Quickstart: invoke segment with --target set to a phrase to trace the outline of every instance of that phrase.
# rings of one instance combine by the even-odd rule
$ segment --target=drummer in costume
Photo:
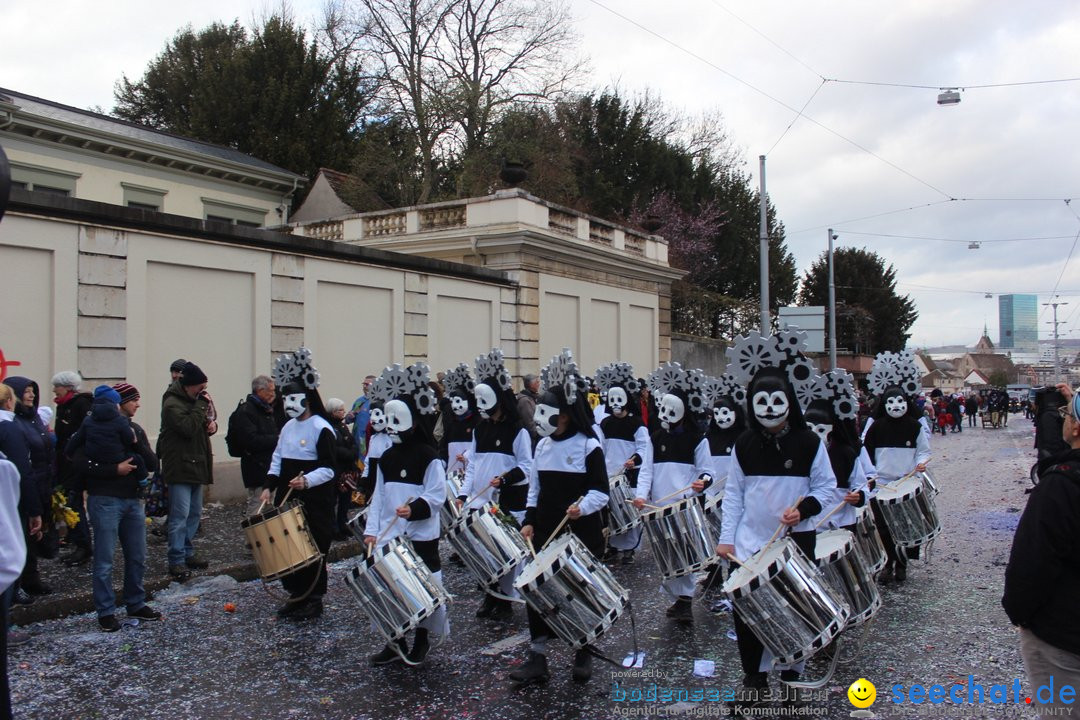
[[[469,508],[481,508],[485,503],[497,501],[501,510],[510,514],[520,525],[524,519],[528,486],[528,476],[533,458],[531,439],[521,420],[509,373],[505,370],[502,350],[492,349],[488,354],[479,356],[476,361],[476,383],[474,392],[481,419],[475,428],[471,445],[466,456],[469,460],[458,505],[465,511],[464,502],[469,501]],[[509,599],[518,597],[512,583],[517,576],[517,572],[505,574],[497,591],[502,597],[495,597],[493,587],[487,591],[476,616],[505,620],[512,617],[512,605]]]
[[[822,531],[834,528],[855,532],[856,508],[864,506],[867,500],[868,478],[866,474],[865,455],[854,424],[857,408],[854,396],[854,380],[845,370],[835,370],[817,378],[813,392],[813,398],[804,414],[807,424],[825,444],[837,483],[833,496],[826,505],[826,511],[832,513],[817,530]]]
[[[815,558],[814,518],[833,497],[836,483],[827,451],[819,438],[806,426],[793,381],[804,391],[813,380],[813,367],[799,352],[803,334],[783,333],[769,338],[753,335],[740,337],[729,351],[729,372],[739,380],[753,372],[747,390],[749,428],[736,440],[725,490],[722,530],[717,551],[722,557],[733,556],[742,563],[766,546],[781,524],[790,530],[791,538],[807,558]],[[760,691],[768,687],[768,673],[775,661],[735,608],[733,618],[746,688]],[[802,662],[781,670],[781,680],[795,683],[801,676]]]
[[[387,396],[389,390],[384,383],[380,386],[380,380],[376,379],[368,389],[368,393],[371,398],[369,417],[371,432],[367,445],[367,454],[364,460],[364,469],[361,476],[360,490],[366,498],[370,498],[374,488],[376,473],[376,467],[383,452],[390,447],[391,441],[386,431],[387,425],[383,401],[376,398]]]
[[[521,532],[537,549],[542,548],[559,526],[574,533],[597,558],[603,551],[603,528],[600,511],[608,502],[608,477],[602,448],[592,429],[592,416],[585,398],[587,389],[568,350],[564,349],[541,373],[541,392],[536,405],[535,417],[537,430],[541,437],[530,472],[526,516]],[[529,605],[527,609],[530,635],[530,648],[526,661],[508,676],[516,682],[540,682],[548,679],[547,642],[554,634],[542,617]],[[591,651],[587,646],[575,651],[572,678],[583,683],[591,677]],[[562,524],[568,515],[569,522]]]
[[[278,617],[300,620],[319,617],[323,611],[322,599],[327,590],[327,574],[325,558],[329,551],[335,530],[335,511],[334,460],[336,437],[318,392],[319,376],[312,364],[310,352],[304,347],[296,352],[281,356],[276,360],[273,374],[276,383],[281,390],[285,412],[291,418],[281,430],[261,496],[260,501],[281,504],[287,494],[301,503],[313,539],[323,558],[317,563],[309,565],[282,578],[282,584],[291,597],[277,612]]]
[[[899,385],[890,385],[882,393],[874,413],[875,421],[868,431],[864,440],[867,451],[877,470],[879,483],[886,483],[913,473],[925,470],[930,458],[930,448],[922,426],[912,412],[914,405]],[[886,583],[895,579],[898,583],[906,579],[908,559],[905,550],[896,548],[885,519],[877,503],[871,503],[878,529],[889,560],[879,577],[879,582]]]
[[[651,458],[651,443],[648,432],[639,415],[640,402],[638,398],[640,387],[628,363],[613,363],[596,371],[595,382],[606,400],[607,412],[598,424],[598,438],[601,443],[606,464],[606,471],[608,479],[623,474],[629,488],[636,488],[639,469],[646,459]],[[624,564],[633,564],[635,551],[640,543],[642,531],[639,526],[628,532],[610,536],[605,560],[612,562],[618,559]]]
[[[440,457],[446,464],[448,474],[459,472],[464,473],[467,463],[468,452],[472,445],[474,429],[480,420],[473,392],[475,385],[469,367],[463,363],[456,368],[445,373],[443,382],[446,394],[442,409],[443,433],[440,443]]]
[[[701,392],[705,377],[700,370],[685,371],[677,362],[661,366],[650,375],[648,382],[655,396],[660,398],[658,412],[661,428],[652,434],[652,461],[641,466],[634,505],[641,510],[648,504],[660,507],[676,503],[694,494],[700,495],[713,483],[708,439],[699,431],[694,413],[701,414],[706,410],[707,402]],[[695,580],[692,573],[663,581],[660,586],[675,601],[666,611],[666,615],[679,622],[693,622],[692,601],[695,590]]]
[[[377,464],[375,486],[366,521],[364,542],[369,546],[381,546],[401,535],[406,536],[436,582],[441,585],[441,567],[438,544],[441,530],[439,512],[446,498],[446,474],[424,417],[437,411],[437,398],[428,384],[429,370],[427,364],[417,363],[405,370],[399,365],[384,369],[382,377],[391,399],[382,396],[391,446],[382,454]],[[432,644],[430,634],[444,639],[449,633],[449,623],[445,606],[420,622],[411,650],[407,650],[404,638],[398,641],[400,652],[406,653],[410,663],[419,664],[425,660]],[[374,665],[390,664],[400,659],[398,651],[388,646],[371,658]]]

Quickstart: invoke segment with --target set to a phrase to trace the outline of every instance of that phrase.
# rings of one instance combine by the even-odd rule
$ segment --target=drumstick
[[[733,553],[728,553],[724,556],[739,566],[741,567],[745,564],[738,560]]]
[[[567,513],[559,524],[555,529],[541,548],[541,552],[545,549],[550,542],[555,538],[569,520],[570,518],[569,514]],[[576,506],[583,501],[585,496],[581,496],[571,506]]]
[[[785,523],[781,522],[779,526],[762,550],[762,556],[771,545],[777,538],[785,527],[789,527]],[[803,500],[805,496],[800,496],[792,506],[795,507]]]
[[[682,493],[692,488],[692,484],[687,486],[654,501],[655,503],[659,503],[664,501]]]
[[[840,503],[834,508],[817,523],[814,528],[816,530],[830,517],[844,507],[844,505],[848,504],[845,500]]]
[[[378,537],[375,544],[376,546],[394,526],[397,521],[401,516],[395,515],[390,524],[386,528]],[[402,505],[407,505],[415,499],[413,497],[409,497]]]
[[[484,489],[465,500],[462,506],[462,510],[463,509],[467,508],[471,502],[490,491],[495,487],[489,484]]]
[[[645,503],[644,506],[655,510],[663,509],[661,507],[647,503]],[[627,499],[623,501],[626,503],[632,504],[636,501]]]
[[[531,534],[528,538],[526,538],[530,552],[534,560],[537,554],[534,547]]]

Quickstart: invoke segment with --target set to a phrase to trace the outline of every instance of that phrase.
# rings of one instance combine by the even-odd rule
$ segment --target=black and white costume
[[[628,363],[613,363],[596,370],[595,381],[605,398],[605,405],[600,405],[594,410],[595,430],[603,450],[609,480],[621,474],[625,476],[625,481],[630,489],[636,489],[641,466],[651,462],[652,448],[648,430],[640,418],[640,386],[633,374],[633,369]],[[640,544],[642,531],[640,526],[628,532],[609,536],[608,543],[611,551],[621,553],[623,562],[632,562],[633,553]],[[606,405],[606,410],[601,413],[595,412]]]

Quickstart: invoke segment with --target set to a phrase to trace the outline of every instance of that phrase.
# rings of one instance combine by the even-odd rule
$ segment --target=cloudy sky
[[[756,178],[759,155],[767,155],[768,191],[787,230],[788,243],[802,273],[825,248],[828,226],[838,233],[837,245],[873,249],[896,267],[901,291],[914,297],[921,315],[911,337],[913,346],[976,342],[985,322],[997,343],[997,293],[1035,293],[1046,303],[1055,290],[1068,305],[1058,310],[1065,337],[1080,337],[1080,260],[1072,256],[1080,231],[1080,82],[1029,83],[1080,77],[1080,5],[1062,0],[903,0],[891,4],[848,0],[569,0],[595,86],[617,85],[622,91],[656,91],[669,106],[692,115],[717,110]],[[0,85],[79,107],[112,107],[112,85],[123,74],[136,78],[180,26],[200,28],[216,20],[249,22],[269,6],[262,0],[187,0],[177,3],[10,0],[0,4]],[[935,98],[942,87],[964,87],[960,105],[939,108]],[[292,2],[299,19],[315,17],[318,0]],[[1040,335],[1052,333],[1048,308],[1040,316]]]

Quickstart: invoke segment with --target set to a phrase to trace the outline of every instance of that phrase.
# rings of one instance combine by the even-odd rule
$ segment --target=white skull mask
[[[305,393],[297,393],[284,396],[283,401],[284,412],[291,418],[298,418],[307,410],[307,399]]]
[[[827,442],[828,438],[832,431],[832,425],[823,423],[808,423],[809,427],[823,442]]]
[[[607,405],[613,414],[618,414],[626,409],[628,402],[626,391],[620,387],[612,387],[607,394]]]
[[[559,416],[559,408],[550,405],[538,403],[535,408],[534,419],[537,433],[542,437],[547,437],[553,434],[557,428]]]
[[[457,394],[450,396],[450,404],[452,412],[458,417],[465,415],[469,409],[469,404],[467,399]]]
[[[721,406],[713,408],[713,414],[714,420],[718,428],[725,430],[733,426],[736,420],[736,414],[733,409]]]
[[[661,400],[659,407],[659,417],[663,429],[670,430],[672,426],[676,424],[682,420],[685,414],[685,406],[682,400],[678,396],[671,394],[665,394]]]
[[[383,407],[376,407],[371,409],[370,414],[370,422],[374,432],[382,432],[386,430],[387,426],[387,419]]]
[[[885,409],[887,414],[892,418],[897,419],[902,417],[907,414],[908,408],[907,402],[902,396],[894,395],[885,399]]]
[[[474,392],[477,404],[480,414],[485,418],[489,418],[497,404],[498,400],[494,390],[490,386],[485,383],[478,383],[475,388]]]
[[[413,425],[413,421],[412,414],[406,404],[400,400],[394,399],[386,403],[385,408],[385,412],[387,427],[387,432],[393,443],[400,443],[402,439],[401,435],[412,429]]]
[[[769,391],[759,391],[754,394],[752,402],[753,411],[759,422],[766,428],[775,428],[781,426],[787,419],[790,409],[787,395],[783,390]]]

